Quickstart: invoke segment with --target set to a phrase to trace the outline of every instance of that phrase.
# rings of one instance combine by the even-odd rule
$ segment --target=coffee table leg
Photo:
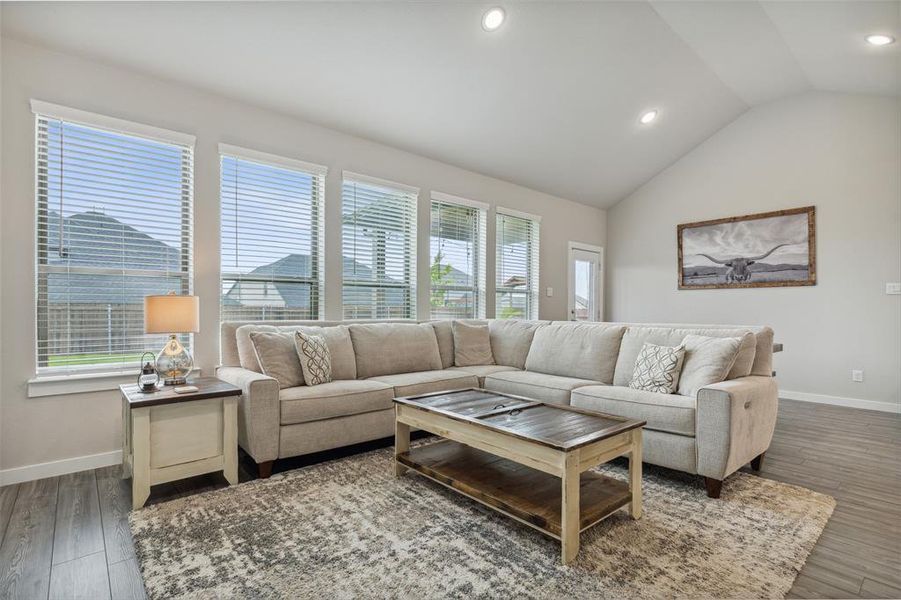
[[[640,428],[632,431],[632,447],[629,460],[630,489],[632,496],[630,507],[630,512],[633,519],[640,519],[642,514],[642,431]]]
[[[400,477],[409,469],[397,460],[397,456],[409,450],[410,444],[410,430],[409,425],[399,422],[396,417],[395,422],[395,459],[394,464],[395,476]]]
[[[561,511],[561,529],[562,559],[563,565],[573,561],[579,550],[580,522],[580,486],[579,453],[578,450],[566,453],[565,471],[561,481],[562,492]]]

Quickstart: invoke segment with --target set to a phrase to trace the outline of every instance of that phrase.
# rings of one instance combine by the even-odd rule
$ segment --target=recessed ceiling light
[[[505,19],[505,11],[499,7],[494,7],[485,12],[482,18],[482,27],[487,31],[492,31],[496,30],[501,26]]]
[[[658,110],[651,110],[642,114],[640,118],[640,123],[645,124],[649,124],[657,118],[658,114]]]
[[[875,46],[883,46],[891,44],[895,41],[895,38],[889,35],[883,34],[873,34],[869,35],[865,38],[868,43]]]

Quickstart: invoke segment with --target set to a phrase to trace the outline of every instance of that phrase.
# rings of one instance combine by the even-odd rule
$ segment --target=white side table
[[[222,471],[229,484],[237,484],[237,400],[241,393],[239,388],[215,378],[207,377],[189,381],[188,385],[196,386],[198,391],[185,394],[176,394],[171,387],[161,387],[156,391],[143,393],[136,384],[120,386],[123,403],[123,478],[132,477],[133,509],[141,508],[148,498],[151,486],[206,473]]]

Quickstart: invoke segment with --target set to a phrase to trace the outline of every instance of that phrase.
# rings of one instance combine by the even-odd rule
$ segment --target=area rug
[[[293,471],[281,475],[155,505],[131,513],[130,520],[139,564],[150,598],[562,598],[785,597],[836,505],[832,498],[806,489],[741,473],[726,479],[720,500],[707,498],[697,478],[646,466],[644,480],[644,516],[635,522],[622,510],[581,535],[581,551],[572,565],[561,566],[559,543],[411,472],[396,480],[393,474],[390,448]],[[628,470],[618,465],[604,465],[602,472],[624,480]]]

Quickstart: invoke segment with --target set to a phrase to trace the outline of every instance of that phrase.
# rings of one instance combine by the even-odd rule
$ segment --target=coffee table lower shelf
[[[396,460],[409,468],[439,483],[528,525],[555,539],[561,539],[561,480],[557,477],[454,441],[441,441],[411,449],[398,455]],[[590,471],[581,473],[579,490],[580,516],[580,531],[590,528],[617,510],[630,504],[632,497],[628,483]]]

